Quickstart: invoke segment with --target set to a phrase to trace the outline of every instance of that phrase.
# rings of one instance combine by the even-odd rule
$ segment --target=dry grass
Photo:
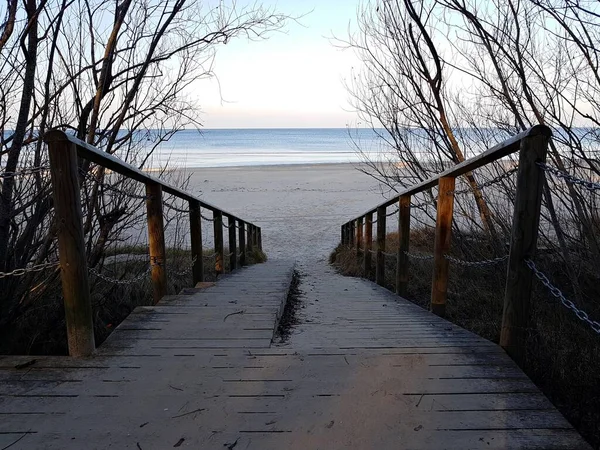
[[[525,372],[578,430],[596,449],[600,448],[600,337],[565,308],[539,283],[534,282],[532,302],[532,322],[527,345],[527,358],[522,368]],[[454,323],[494,342],[499,342],[506,275],[505,264],[482,268],[463,267],[451,264],[447,304],[447,319]],[[432,261],[411,260],[410,277],[407,298],[423,308],[429,308],[432,276]],[[483,239],[473,235],[453,235],[453,256],[472,261],[485,259],[491,256],[490,250]],[[330,261],[342,273],[349,276],[364,277],[360,259],[355,249],[340,245],[330,256]],[[568,286],[568,279],[564,273],[564,269],[551,254],[538,255],[538,267],[559,286]],[[412,231],[410,240],[411,252],[433,253],[433,229]],[[600,279],[589,274],[581,274],[579,282],[587,298],[600,298]],[[386,258],[386,271],[385,286],[389,289],[395,291],[396,258]],[[398,245],[398,235],[392,232],[386,239],[386,252],[396,252]],[[596,302],[589,302],[585,305],[590,317],[600,317],[600,305]],[[374,270],[367,278],[374,279]],[[567,297],[572,293],[566,290]]]
[[[43,299],[43,304],[32,304],[23,309],[16,319],[0,330],[0,354],[68,355],[65,316],[59,277],[56,277]],[[111,333],[136,307],[151,304],[152,298],[152,287],[148,276],[134,283],[127,285],[114,284],[100,280],[92,276],[90,280],[92,295],[92,304],[96,346],[100,345]],[[184,288],[194,286],[190,268],[191,252],[187,250],[173,250],[167,250],[168,294],[176,294]],[[116,273],[106,269],[101,272],[113,278],[132,278],[147,268],[147,261],[134,259],[116,265]],[[214,258],[209,257],[215,250],[205,250],[204,269],[205,281],[215,281]],[[266,255],[257,249],[247,252],[246,264],[250,265],[266,261]],[[113,254],[139,254],[135,248],[125,248]],[[225,271],[229,273],[229,258],[224,258]],[[148,251],[144,246],[143,255]],[[223,253],[228,254],[228,248]]]

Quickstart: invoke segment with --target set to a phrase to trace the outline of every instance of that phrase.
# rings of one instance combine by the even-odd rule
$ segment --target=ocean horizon
[[[324,128],[253,128],[224,129],[183,130],[178,132],[169,140],[158,146],[150,162],[151,167],[195,168],[278,165],[354,163],[360,162],[361,158],[353,147],[353,139],[359,139],[362,145],[373,146],[377,145],[377,135],[370,129]]]

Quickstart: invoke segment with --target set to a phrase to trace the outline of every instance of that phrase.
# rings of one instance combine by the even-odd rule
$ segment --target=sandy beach
[[[370,208],[383,200],[378,183],[372,178],[359,171],[355,164],[318,164],[314,165],[292,165],[189,169],[185,172],[190,175],[189,191],[199,195],[205,200],[262,227],[263,246],[269,257],[286,258],[303,261],[326,258],[331,250],[339,243],[341,224]]]

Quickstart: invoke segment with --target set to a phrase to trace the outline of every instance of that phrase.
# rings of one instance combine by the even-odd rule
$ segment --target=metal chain
[[[554,297],[559,299],[564,306],[574,312],[578,319],[586,323],[598,334],[600,334],[600,322],[596,321],[590,319],[587,313],[582,310],[578,309],[576,305],[570,300],[565,297],[561,290],[551,284],[551,283],[545,274],[539,270],[533,261],[526,258],[525,262],[535,275]]]
[[[10,272],[0,272],[0,279],[13,276],[22,276],[28,273],[37,272],[50,268],[59,266],[59,262],[51,262],[48,263],[22,268],[17,269]]]
[[[493,185],[509,177],[518,171],[518,167],[515,167],[503,173],[496,177],[481,184],[476,185],[474,188],[469,187],[464,189],[451,191],[447,192],[450,194],[458,195],[472,192],[473,189],[482,190],[482,189]]]
[[[30,175],[43,172],[49,170],[49,166],[38,166],[38,167],[23,169],[18,171],[12,172],[5,172],[0,174],[0,178],[4,179],[11,178],[19,176]]]
[[[408,256],[410,258],[422,260],[430,260],[434,259],[434,255],[420,253],[416,254],[415,253],[411,253],[404,251],[404,254]]]
[[[591,191],[595,191],[600,190],[600,183],[593,182],[588,180],[585,180],[574,177],[574,176],[553,167],[548,166],[547,164],[538,162],[537,165],[543,170],[554,175],[559,178],[563,179],[569,183],[581,186]]]
[[[189,213],[189,209],[186,209],[180,208],[167,202],[164,202],[163,200],[164,207],[165,205],[168,209],[181,213],[185,213],[185,214]]]
[[[444,255],[446,259],[450,261],[459,265],[471,267],[481,267],[485,266],[494,265],[507,260],[509,255],[506,255],[486,260],[474,261],[469,261],[463,260],[453,257],[449,255]]]
[[[125,279],[117,279],[109,277],[99,272],[93,268],[89,268],[89,272],[96,277],[111,284],[124,285],[134,284],[134,283],[138,282],[149,274],[151,270],[151,267],[148,267],[146,270],[133,278]]]
[[[214,218],[210,218],[206,217],[202,214],[200,214],[201,218],[205,220],[210,222],[214,222]]]
[[[388,214],[386,214],[386,217],[389,217],[394,215],[398,213],[399,209],[400,208],[396,208],[395,210]]]
[[[219,254],[215,252],[215,253],[208,255],[203,255],[203,258],[209,259],[214,258]]]

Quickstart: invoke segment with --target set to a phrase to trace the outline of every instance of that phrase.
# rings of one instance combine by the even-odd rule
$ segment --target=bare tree
[[[23,4],[9,0],[4,21],[0,28],[0,172],[1,179],[0,212],[0,273],[55,259],[57,250],[54,238],[53,211],[45,149],[40,137],[50,128],[63,128],[84,140],[141,168],[148,164],[156,148],[182,129],[201,127],[197,101],[190,94],[190,85],[200,78],[213,76],[212,65],[217,48],[236,38],[261,39],[283,27],[289,17],[258,3],[243,7],[224,1],[212,6],[194,0],[170,0],[158,2],[82,0],[26,0]],[[140,198],[122,193],[136,194],[139,187],[86,161],[80,161],[85,230],[90,267],[102,266],[108,246],[120,241],[124,232],[140,223]],[[56,277],[56,272],[36,272],[21,278],[7,277],[0,280],[0,328],[41,296]]]

